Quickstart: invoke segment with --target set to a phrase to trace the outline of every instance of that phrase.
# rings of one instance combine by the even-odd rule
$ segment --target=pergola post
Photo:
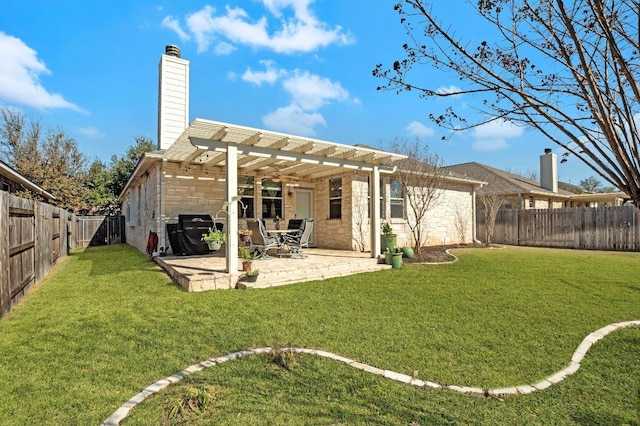
[[[375,258],[379,255],[381,248],[380,234],[381,224],[380,218],[381,216],[379,198],[380,200],[380,170],[378,165],[374,165],[370,175],[369,195],[370,203],[370,237],[371,257]]]
[[[233,200],[237,197],[238,179],[237,169],[238,165],[238,154],[237,145],[233,143],[229,143],[226,148],[225,157],[226,168],[225,172],[226,182],[226,201],[228,202],[227,211],[228,214],[226,230],[227,234],[226,253],[226,270],[230,275],[230,280],[233,280],[238,269],[238,202]]]

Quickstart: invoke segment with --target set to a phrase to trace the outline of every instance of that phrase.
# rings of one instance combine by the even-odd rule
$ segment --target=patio
[[[224,249],[212,254],[199,256],[178,256],[154,257],[155,261],[180,285],[189,292],[235,288],[237,283],[241,284],[240,288],[264,288],[315,280],[319,280],[390,268],[390,264],[378,263],[378,258],[372,258],[369,252],[359,252],[343,250],[333,250],[312,248],[304,250],[304,258],[279,257],[275,256],[268,259],[253,260],[253,269],[259,269],[260,274],[256,282],[238,281],[243,275],[239,261],[236,273],[226,273],[226,260],[224,256]]]

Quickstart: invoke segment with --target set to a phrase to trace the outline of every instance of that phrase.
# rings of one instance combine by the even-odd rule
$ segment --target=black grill
[[[208,232],[209,228],[214,228],[214,222],[209,214],[184,214],[178,216],[178,223],[174,224],[167,224],[167,231],[173,254],[178,255],[191,255],[206,254],[210,251],[206,242],[202,241],[202,235]],[[222,231],[223,225],[218,222],[215,227]]]

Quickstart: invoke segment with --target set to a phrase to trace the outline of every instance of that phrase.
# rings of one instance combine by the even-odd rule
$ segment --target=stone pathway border
[[[252,355],[268,353],[275,350],[314,355],[331,359],[344,363],[352,367],[393,380],[420,387],[453,391],[490,397],[497,397],[501,395],[521,395],[543,390],[562,381],[568,376],[577,372],[580,367],[580,363],[593,344],[615,330],[632,327],[640,327],[640,320],[629,321],[611,324],[593,332],[584,338],[574,353],[568,366],[546,378],[534,384],[528,384],[504,388],[492,389],[442,384],[418,379],[411,376],[387,370],[383,370],[333,353],[315,349],[301,348],[275,348],[267,347],[237,351],[217,358],[213,358],[191,366],[178,373],[156,382],[146,388],[126,402],[101,424],[104,426],[112,426],[119,425],[122,420],[127,417],[132,409],[154,394],[159,392],[170,385],[176,383],[191,374],[224,362]]]

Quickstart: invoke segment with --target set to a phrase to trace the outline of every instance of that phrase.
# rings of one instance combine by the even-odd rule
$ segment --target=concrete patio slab
[[[315,280],[319,280],[390,268],[392,266],[379,263],[378,258],[371,258],[369,253],[341,250],[313,249],[304,250],[305,258],[299,258],[284,256],[274,256],[270,258],[253,260],[253,268],[261,270],[257,282],[240,281],[243,276],[240,262],[236,271],[229,273],[225,272],[225,261],[224,254],[215,253],[210,255],[192,256],[171,256],[154,258],[157,264],[161,266],[176,282],[189,292],[235,288],[239,281],[245,288],[264,288]]]

